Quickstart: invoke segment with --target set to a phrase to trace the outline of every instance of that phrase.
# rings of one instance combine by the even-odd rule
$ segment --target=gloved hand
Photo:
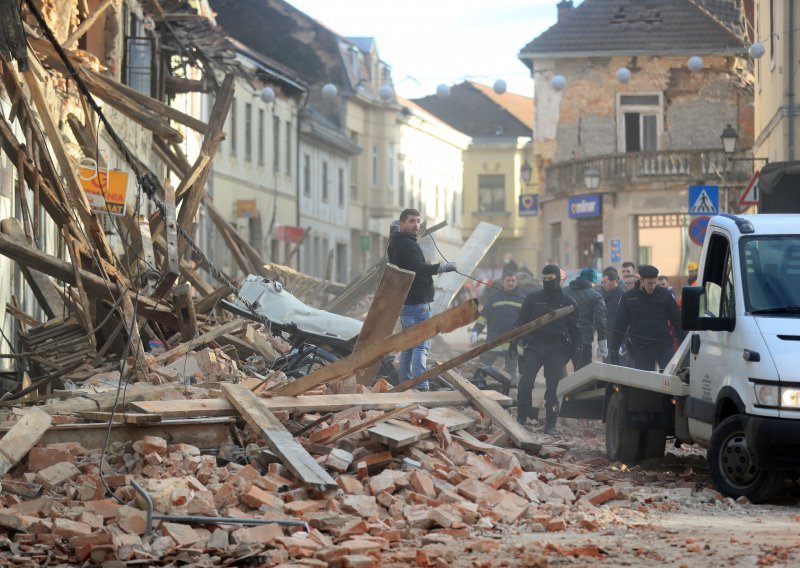
[[[511,342],[509,343],[508,352],[508,358],[514,360],[512,359],[516,359],[518,355],[517,346],[516,342]]]
[[[470,334],[469,338],[470,344],[474,344],[478,341],[479,333],[476,331],[471,331]]]
[[[456,266],[455,262],[445,262],[439,264],[438,273],[443,273],[455,271],[457,269]]]
[[[608,356],[607,340],[599,340],[595,352],[597,356],[604,358]]]

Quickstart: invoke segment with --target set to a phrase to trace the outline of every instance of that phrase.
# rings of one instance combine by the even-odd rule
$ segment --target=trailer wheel
[[[637,462],[639,455],[639,449],[642,432],[640,428],[633,425],[630,421],[627,399],[624,393],[620,392],[613,392],[606,410],[606,448],[608,458],[613,461],[618,461],[628,464],[633,464]]]
[[[707,452],[707,458],[710,476],[714,484],[721,493],[734,498],[744,496],[754,503],[762,503],[770,501],[783,486],[784,476],[779,472],[762,470],[757,468],[753,462],[746,443],[743,422],[740,415],[734,415],[723,420],[712,433]]]

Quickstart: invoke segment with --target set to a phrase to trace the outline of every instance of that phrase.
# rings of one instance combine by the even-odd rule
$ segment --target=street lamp
[[[587,189],[592,190],[596,189],[599,185],[601,178],[601,174],[599,168],[595,167],[589,167],[584,172],[584,182]]]
[[[526,159],[520,169],[520,176],[522,180],[526,185],[529,184],[532,178],[532,167]]]
[[[728,160],[732,162],[739,161],[754,162],[759,161],[763,161],[768,164],[769,163],[769,159],[765,157],[754,157],[734,158],[732,157],[735,152],[738,138],[738,134],[731,124],[727,124],[720,137],[722,141],[724,151]]]

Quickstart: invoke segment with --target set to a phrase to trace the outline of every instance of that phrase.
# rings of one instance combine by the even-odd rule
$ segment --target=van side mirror
[[[717,317],[706,315],[706,303],[705,288],[698,286],[687,286],[682,289],[681,306],[681,327],[686,331],[733,331],[735,326],[735,322],[733,318],[723,317]]]

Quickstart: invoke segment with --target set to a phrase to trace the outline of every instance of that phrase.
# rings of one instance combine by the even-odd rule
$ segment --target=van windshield
[[[743,290],[746,311],[755,314],[800,315],[800,236],[794,235],[784,236],[758,236],[742,238],[740,242],[741,247]]]

